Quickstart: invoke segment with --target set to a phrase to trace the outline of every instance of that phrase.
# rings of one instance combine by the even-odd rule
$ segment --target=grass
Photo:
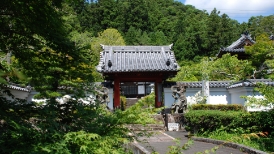
[[[274,154],[274,135],[273,133],[269,135],[269,134],[265,132],[266,133],[259,132],[261,133],[253,133],[245,134],[241,133],[241,130],[235,130],[231,132],[228,132],[224,130],[217,130],[213,132],[208,132],[201,134],[198,133],[197,136],[209,138],[213,139],[222,140],[226,141],[240,144],[260,150],[266,152]]]

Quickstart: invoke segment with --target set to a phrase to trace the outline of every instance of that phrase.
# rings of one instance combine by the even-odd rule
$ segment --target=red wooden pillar
[[[114,81],[114,109],[116,109],[120,107],[120,80],[116,77]]]
[[[161,94],[162,96],[162,91],[161,80],[157,80],[155,83],[155,89],[154,87],[155,95],[155,107],[161,107],[162,103]]]
[[[155,107],[157,107],[158,97],[158,89],[157,91],[158,87],[158,83],[157,80],[154,84],[154,88],[155,98]]]

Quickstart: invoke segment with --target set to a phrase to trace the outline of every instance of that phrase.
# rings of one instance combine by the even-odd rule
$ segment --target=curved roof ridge
[[[254,86],[257,82],[264,83],[271,86],[274,86],[274,82],[270,79],[249,79],[247,80],[241,81],[234,83],[227,87],[227,89],[230,89],[240,87],[250,87]]]
[[[101,56],[98,64],[96,67],[98,72],[103,73],[110,73],[131,72],[153,72],[157,71],[170,72],[176,72],[179,70],[179,66],[175,58],[174,52],[171,50],[172,44],[171,45],[157,46],[117,46],[101,45],[103,50],[100,55]],[[113,59],[106,58],[110,52]],[[131,63],[124,63],[125,60]],[[109,67],[104,66],[110,63]]]
[[[11,84],[7,84],[9,85],[4,86],[10,89],[18,90],[19,91],[23,91],[30,92],[31,91],[31,87],[30,86],[24,87],[17,85]]]

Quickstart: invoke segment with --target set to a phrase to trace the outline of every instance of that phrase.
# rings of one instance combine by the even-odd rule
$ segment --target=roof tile
[[[166,46],[112,46],[102,45],[103,50],[100,54],[100,60],[96,70],[102,73],[126,72],[132,72],[141,71],[145,72],[158,71],[178,71],[179,67],[175,58],[175,54],[171,50],[172,45]]]

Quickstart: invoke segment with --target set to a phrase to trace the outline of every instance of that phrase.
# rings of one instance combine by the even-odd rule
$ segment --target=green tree
[[[62,0],[52,2],[52,1],[39,0],[34,2],[30,2],[26,0],[7,1],[5,0],[1,2],[0,40],[1,40],[0,47],[0,53],[11,53],[14,57],[14,65],[24,73],[30,79],[31,85],[43,94],[47,95],[56,96],[56,91],[61,84],[73,80],[77,80],[78,76],[73,76],[70,69],[85,61],[77,51],[75,44],[70,40],[68,30],[64,25],[64,20],[62,20]]]
[[[237,56],[232,56],[229,54],[225,54],[220,58],[216,59],[211,66],[210,71],[210,79],[213,80],[231,80],[236,81],[243,80],[250,77],[252,73],[253,68],[251,64],[252,63],[247,60],[238,60]]]
[[[236,81],[243,80],[249,78],[251,76],[253,68],[250,61],[244,60],[240,60],[235,56],[231,56],[230,54],[226,54],[221,57],[217,59],[215,58],[209,58],[205,57],[198,63],[187,64],[181,67],[179,72],[178,73],[175,78],[171,79],[174,81],[200,81],[204,79],[206,77],[209,79],[207,80],[216,81],[231,80]]]
[[[95,77],[95,81],[101,81],[102,79],[101,75],[97,72],[95,67],[98,63],[99,59],[99,55],[102,50],[101,44],[104,45],[121,45],[121,46],[125,45],[125,42],[122,36],[117,29],[111,28],[109,28],[98,34],[98,37],[92,39],[91,46],[93,67],[92,72],[93,70],[93,76]]]
[[[246,53],[250,55],[250,57],[249,59],[255,67],[256,70],[254,72],[254,78],[259,78],[261,77],[274,79],[273,72],[272,74],[272,70],[274,67],[274,62],[273,58],[274,54],[274,42],[265,34],[261,34],[263,35],[258,36],[256,40],[256,43],[251,46],[247,46],[245,47]]]
[[[139,43],[138,39],[141,37],[141,33],[142,33],[140,29],[138,29],[138,30],[131,26],[130,27],[126,33],[125,36],[126,44],[129,45],[138,45]]]
[[[37,50],[44,46],[48,46],[53,49],[65,52],[69,52],[74,47],[69,42],[65,28],[63,24],[59,10],[62,0],[58,0],[53,2],[48,0],[39,0],[34,2],[30,2],[27,0],[15,0],[17,1],[2,0],[0,7],[1,12],[0,21],[0,44],[1,52],[4,53],[12,52],[12,54],[20,60],[24,60],[30,57],[32,52]]]
[[[272,34],[274,30],[273,26],[274,22],[274,15],[269,15],[271,16],[262,17],[264,16],[258,16],[254,17],[254,16],[250,18],[247,24],[248,24],[248,31],[255,37],[259,36],[260,35],[265,33],[269,35],[271,35]]]
[[[151,44],[154,45],[165,45],[169,44],[167,41],[167,37],[165,35],[162,31],[156,31],[158,32],[153,32],[149,33],[149,36],[151,40]]]

